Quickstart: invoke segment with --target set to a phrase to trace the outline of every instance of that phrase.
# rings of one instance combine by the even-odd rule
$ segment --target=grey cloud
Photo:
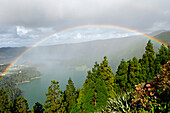
[[[131,28],[137,30],[144,32],[147,32],[164,29],[170,29],[170,10],[169,3],[170,5],[170,0],[0,0],[0,46],[21,46],[25,45],[28,46],[34,43],[44,37],[64,29],[67,28],[81,25],[94,24],[103,24],[114,25]],[[105,29],[93,31],[87,30],[84,33],[89,36],[91,36],[91,33],[96,34],[102,34],[102,36],[112,37],[113,32]],[[72,39],[66,35],[65,37],[61,36],[60,38],[61,40],[69,43]],[[75,34],[70,34],[73,38],[73,40],[83,37],[83,34],[79,35],[75,32]],[[20,26],[22,29],[19,31],[17,31],[17,26]],[[126,35],[126,33],[122,32],[122,36]],[[115,33],[120,34],[120,31]],[[106,35],[103,34],[107,31]],[[27,31],[21,31],[23,30],[29,30]],[[101,37],[98,35],[99,39]],[[52,40],[55,42],[55,39]]]
[[[165,15],[165,12],[168,12],[170,10],[168,4],[170,4],[170,0],[159,1],[161,0],[145,0],[141,1],[133,0],[121,0],[117,1],[113,0],[71,0],[72,1],[64,0],[9,0],[0,0],[0,25],[18,25],[30,27],[55,27],[58,29],[79,25],[88,24],[109,24],[122,26],[129,27],[136,29],[145,29],[153,25],[154,22],[160,21],[168,21],[169,13]],[[157,18],[161,20],[157,20]],[[162,19],[159,18],[162,17]]]

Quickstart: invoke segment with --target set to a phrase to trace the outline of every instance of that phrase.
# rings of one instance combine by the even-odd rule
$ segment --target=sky
[[[170,25],[170,10],[169,3],[170,5],[170,0],[0,0],[0,47],[11,47],[30,46],[45,37],[49,35],[71,27],[79,26],[84,25],[90,25],[97,24],[112,25],[119,26],[133,29],[142,32],[153,32],[159,30],[168,29],[169,31]],[[134,35],[127,32],[113,29],[113,30],[101,28],[101,29],[93,28],[95,29],[79,29],[75,31],[70,32],[66,32],[63,34],[57,34],[52,38],[44,43],[44,45],[49,45],[56,44],[77,42],[93,40],[101,39],[116,38]]]

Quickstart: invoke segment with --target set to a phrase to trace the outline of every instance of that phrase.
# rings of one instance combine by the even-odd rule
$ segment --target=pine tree
[[[32,112],[35,113],[43,113],[44,109],[42,104],[38,102],[37,101],[33,107]]]
[[[82,109],[83,107],[83,112],[88,112],[86,113],[97,111],[95,110],[99,110],[106,106],[108,98],[108,94],[106,86],[104,81],[100,78],[98,78],[97,81],[94,82],[94,81],[89,80],[89,84],[84,87],[84,92],[85,90],[83,98],[83,104]]]
[[[83,112],[88,112],[86,113],[90,112],[94,112],[96,110],[95,101],[95,91],[93,87],[94,87],[94,82],[91,80],[89,80],[88,83],[88,85],[85,85],[84,90],[83,94],[84,92],[83,99],[83,105],[82,106]]]
[[[8,99],[8,95],[6,95],[6,92],[0,89],[0,112],[2,113],[7,112]]]
[[[10,101],[7,106],[7,113],[14,113],[15,111],[14,107],[14,103],[11,101]]]
[[[65,96],[65,100],[67,104],[66,111],[69,112],[71,111],[72,107],[73,104],[76,103],[77,97],[78,96],[76,90],[74,89],[76,89],[72,80],[70,79],[72,78],[69,78],[68,83],[68,85],[66,85],[66,90],[64,92]]]
[[[95,90],[95,95],[96,103],[95,104],[97,109],[100,110],[100,108],[105,107],[107,103],[108,97],[108,93],[105,83],[103,79],[99,78],[100,79],[97,79]]]
[[[80,94],[78,100],[78,105],[77,105],[80,112],[84,112],[86,113],[93,112],[99,109],[103,106],[105,106],[106,102],[108,98],[108,93],[105,83],[103,79],[103,75],[101,74],[100,74],[102,69],[100,67],[98,63],[96,61],[93,69],[92,67],[92,72],[89,71],[87,76],[87,80],[86,78],[84,85],[83,83],[83,88],[81,89]],[[99,87],[99,85],[102,89],[102,91]],[[98,95],[103,95],[101,96]]]
[[[59,82],[54,80],[50,82],[52,83],[51,84],[48,89],[48,93],[46,93],[47,98],[44,105],[45,111],[45,112],[50,113],[59,112],[59,110],[61,107],[60,101],[62,100],[59,100],[60,96],[62,93],[62,91],[60,89],[58,83],[59,85]]]
[[[29,109],[27,101],[25,98],[20,96],[21,97],[16,98],[14,101],[14,107],[15,113],[28,113],[29,111]]]
[[[99,73],[102,78],[103,75],[103,79],[104,81],[109,94],[109,97],[113,97],[115,95],[115,91],[114,86],[115,88],[114,83],[115,82],[114,73],[113,74],[112,70],[110,66],[108,66],[108,61],[106,56],[105,55],[104,59],[100,65],[100,73]]]
[[[140,73],[141,69],[141,66],[137,58],[135,57],[131,60],[133,61],[129,60],[128,63],[129,63],[128,70],[128,82],[127,86],[128,84],[128,89],[134,88],[134,86],[140,82],[141,80],[142,82],[142,77]]]
[[[127,82],[128,74],[128,63],[125,61],[124,60],[123,58],[119,66],[118,67],[116,74],[116,84],[117,84],[119,89],[117,90],[120,91],[127,87],[127,84],[128,80]]]
[[[162,43],[161,47],[156,55],[155,64],[155,70],[156,70],[155,74],[159,73],[160,72],[160,68],[162,64],[163,65],[166,64],[169,59],[170,61],[170,58],[168,56],[168,50]]]
[[[72,113],[76,112],[77,113],[81,113],[82,111],[83,100],[84,94],[84,88],[85,90],[84,86],[85,88],[85,83],[83,84],[83,88],[80,89],[79,96],[77,100],[77,105],[73,105],[76,107],[71,109],[73,110],[71,111]],[[86,78],[85,82],[88,80]]]
[[[167,60],[170,60],[170,45],[168,45],[168,57],[169,59]]]
[[[142,68],[142,73],[145,78],[145,82],[147,79],[147,81],[152,79],[153,78],[155,74],[155,69],[154,71],[155,63],[154,65],[155,58],[154,54],[155,54],[154,50],[153,45],[151,42],[151,40],[149,40],[146,47],[145,46],[145,51],[144,56],[143,54],[141,61],[140,59],[141,63],[140,61]]]

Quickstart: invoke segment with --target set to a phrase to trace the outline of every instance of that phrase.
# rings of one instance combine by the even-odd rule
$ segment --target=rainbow
[[[78,26],[65,29],[60,31],[48,36],[43,38],[31,46],[23,52],[14,60],[10,63],[10,64],[4,71],[0,76],[0,81],[2,81],[5,76],[8,72],[12,66],[16,64],[18,60],[28,52],[35,47],[36,47],[41,43],[47,40],[53,36],[57,34],[60,34],[65,32],[74,30],[78,29],[87,28],[109,28],[122,30],[135,33],[149,39],[154,41],[158,43],[159,44],[164,44],[167,48],[167,45],[159,40],[153,37],[143,33],[136,30],[135,30],[128,28],[119,26],[111,25],[80,25],[82,26]]]

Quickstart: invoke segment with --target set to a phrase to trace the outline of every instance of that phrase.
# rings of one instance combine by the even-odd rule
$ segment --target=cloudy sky
[[[120,26],[137,30],[143,32],[150,32],[170,28],[170,10],[169,3],[170,5],[170,0],[0,0],[0,47],[4,47],[11,46],[11,47],[18,46],[29,46],[40,40],[44,37],[67,28],[83,25],[91,25],[96,24],[113,25]],[[127,36],[131,34],[124,31],[117,30],[103,29],[105,28],[99,29],[96,28],[92,29],[80,29],[62,34],[57,34],[50,40],[44,43],[48,44],[76,42],[79,40],[87,41],[93,39],[104,39],[104,37],[111,38],[115,37],[115,38]]]

